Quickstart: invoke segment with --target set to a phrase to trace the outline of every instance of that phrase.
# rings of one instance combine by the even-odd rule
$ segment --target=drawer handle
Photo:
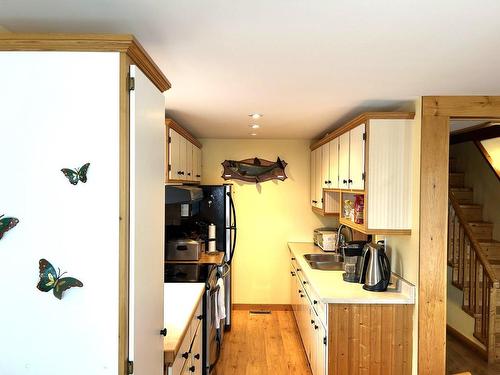
[[[307,283],[307,281],[303,281],[303,284],[306,285]]]
[[[183,358],[187,359],[189,355],[189,353],[188,352],[184,352],[182,355]]]
[[[313,304],[317,305],[316,304],[319,302],[317,300],[313,300]]]
[[[291,260],[296,260],[296,258],[294,257],[292,257]]]
[[[162,328],[164,329],[160,330],[160,335],[165,336],[167,335],[167,330],[166,328]]]
[[[315,330],[318,330],[319,327],[316,325],[314,327]]]
[[[290,271],[291,275],[294,276],[295,276],[295,273],[292,271]]]
[[[347,180],[344,179],[343,182],[345,184],[347,184]]]
[[[203,319],[203,315],[198,315],[197,318],[198,320],[202,320]]]
[[[194,373],[195,371],[195,366],[191,366],[189,369],[189,371]]]
[[[304,295],[302,294],[299,295],[301,296],[299,297],[304,298]]]
[[[200,354],[198,353],[199,354],[195,354],[194,357],[195,359],[199,360],[200,358]]]
[[[314,324],[316,322],[313,320],[311,320],[311,324]]]
[[[350,179],[347,181],[352,184],[354,182],[352,181],[354,180]]]

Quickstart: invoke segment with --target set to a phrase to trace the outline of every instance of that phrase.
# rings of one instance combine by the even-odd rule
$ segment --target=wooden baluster
[[[487,316],[488,314],[487,342],[488,360],[491,364],[495,361],[496,353],[495,354],[496,348],[495,321],[496,317],[496,308],[497,289],[493,287],[490,282],[489,288],[488,299],[488,309]],[[488,333],[492,333],[491,335]]]
[[[464,281],[464,266],[465,268],[464,259],[465,254],[464,251],[464,230],[462,226],[460,226],[459,231],[459,269],[458,282],[459,286],[463,289]]]

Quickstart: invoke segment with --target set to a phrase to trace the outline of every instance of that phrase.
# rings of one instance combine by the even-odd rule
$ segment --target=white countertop
[[[205,290],[205,283],[164,283],[164,323],[167,330],[167,335],[164,340],[164,344],[165,362],[172,363],[186,334],[188,333],[191,320],[202,297]]]
[[[415,287],[404,279],[397,277],[397,287],[391,285],[386,292],[373,292],[367,291],[362,288],[362,284],[345,282],[342,277],[343,271],[334,271],[318,270],[312,269],[303,256],[304,254],[321,253],[326,253],[312,243],[287,243],[290,251],[296,259],[304,276],[323,303],[338,304],[415,304]]]

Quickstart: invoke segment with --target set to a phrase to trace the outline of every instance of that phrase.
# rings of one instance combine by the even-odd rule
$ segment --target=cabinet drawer
[[[202,311],[202,303],[201,300],[197,307],[190,324],[190,336],[192,342],[201,324],[203,318]]]
[[[323,325],[326,326],[327,318],[327,306],[322,302],[321,302],[319,297],[316,292],[312,289],[309,283],[305,280],[304,279],[303,285],[310,302],[310,304],[320,319]]]
[[[172,373],[175,375],[181,374],[182,369],[183,369],[185,364],[188,359],[191,345],[191,340],[190,333],[186,331],[186,334],[173,363],[172,368]]]

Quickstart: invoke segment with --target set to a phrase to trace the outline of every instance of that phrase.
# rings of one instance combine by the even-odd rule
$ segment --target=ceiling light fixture
[[[253,128],[251,129],[256,129],[260,128],[260,125],[256,124],[250,124],[249,127]]]
[[[256,120],[258,119],[264,116],[262,115],[264,114],[256,113],[252,113],[247,116],[251,117],[251,118]]]
[[[257,136],[257,133],[250,133],[251,136]]]

